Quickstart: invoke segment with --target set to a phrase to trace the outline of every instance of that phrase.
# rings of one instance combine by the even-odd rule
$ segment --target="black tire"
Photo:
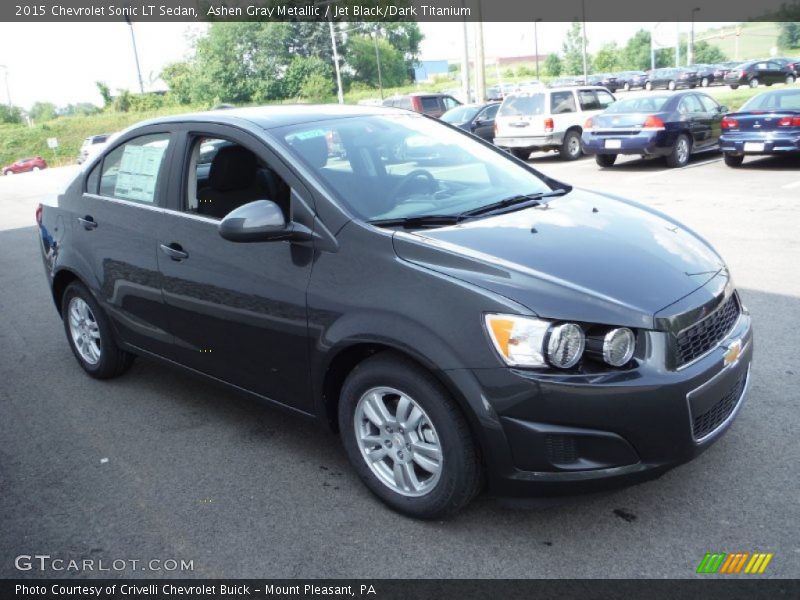
[[[744,155],[740,154],[724,153],[724,161],[727,166],[735,168],[741,166],[744,160]]]
[[[570,161],[579,159],[582,155],[581,136],[579,132],[573,129],[574,130],[569,130],[565,133],[559,153],[561,159],[564,160]]]
[[[510,152],[517,158],[524,161],[528,160],[532,151],[530,148],[510,148]]]
[[[758,78],[754,77],[748,82],[749,87],[754,89],[758,87],[759,86],[759,82]]]
[[[82,283],[75,281],[68,286],[64,292],[62,299],[62,318],[68,342],[79,364],[90,376],[100,379],[107,379],[119,376],[129,369],[133,362],[135,356],[120,349],[115,342],[108,317],[93,296]],[[99,337],[100,356],[96,363],[92,364],[83,357],[77,348],[70,329],[69,314],[71,303],[74,298],[80,298],[87,304],[97,325]]]
[[[596,154],[595,157],[596,163],[601,167],[605,168],[613,166],[617,158],[618,154]]]
[[[666,88],[670,91],[674,91],[676,88],[676,82],[671,80],[668,84]]]
[[[703,77],[700,83],[703,88],[704,88],[708,87],[710,83],[708,78],[707,77]]]
[[[795,76],[790,74],[791,75],[787,75],[785,82],[786,85],[790,85],[794,84],[796,80]]]
[[[409,516],[422,519],[439,519],[454,513],[464,507],[477,495],[482,485],[482,471],[480,457],[466,420],[459,408],[441,384],[428,372],[401,355],[387,350],[361,362],[349,375],[342,388],[338,410],[338,418],[341,437],[348,458],[355,471],[370,491],[391,508]],[[377,477],[368,465],[357,442],[354,421],[358,402],[367,391],[378,387],[390,387],[407,394],[424,410],[435,428],[442,451],[442,471],[434,487],[424,495],[413,497],[403,495],[391,488]]]
[[[739,85],[737,84],[731,84],[729,87],[734,90],[738,89]]]
[[[688,164],[691,153],[691,141],[686,134],[679,134],[674,144],[671,152],[666,157],[667,166],[671,168],[678,168],[686,166]],[[685,154],[682,150],[681,145],[683,143],[687,144]]]
[[[653,88],[652,83],[649,81],[647,81],[644,86],[646,91],[651,91]]]
[[[623,90],[627,92],[628,91],[630,91],[631,87],[630,83],[626,82],[623,86]]]

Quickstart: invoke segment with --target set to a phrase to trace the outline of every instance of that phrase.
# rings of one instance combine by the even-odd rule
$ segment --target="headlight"
[[[585,342],[583,331],[578,325],[570,323],[555,325],[550,321],[529,317],[490,314],[485,317],[486,328],[497,351],[508,365],[515,366],[544,367],[549,364],[559,368],[569,368],[577,364],[583,353]]]
[[[605,362],[612,366],[619,367],[628,363],[634,354],[635,346],[635,336],[631,330],[623,327],[611,330],[605,336],[603,342],[603,358]]]

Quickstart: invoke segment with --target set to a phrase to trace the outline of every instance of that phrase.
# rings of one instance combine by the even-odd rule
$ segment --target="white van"
[[[557,150],[563,160],[575,160],[582,155],[581,140],[583,125],[588,118],[604,110],[617,99],[606,89],[598,86],[582,86],[532,90],[506,96],[495,119],[495,144],[509,151],[522,160],[527,160],[531,152]]]

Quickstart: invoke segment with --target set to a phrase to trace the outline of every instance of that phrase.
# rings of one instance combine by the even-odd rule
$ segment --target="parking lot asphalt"
[[[749,396],[731,430],[704,455],[655,481],[605,495],[581,498],[546,508],[511,509],[484,495],[452,520],[420,523],[397,515],[372,498],[350,470],[337,438],[304,421],[141,358],[127,375],[104,383],[87,378],[72,356],[46,286],[32,218],[38,197],[54,191],[75,169],[57,169],[0,179],[0,510],[0,577],[79,576],[73,572],[16,571],[13,558],[21,554],[46,554],[60,558],[117,560],[192,559],[195,570],[185,573],[124,570],[114,575],[233,577],[692,577],[705,552],[773,552],[765,577],[800,577],[799,383],[797,320],[800,316],[800,159],[748,159],[742,169],[726,168],[719,155],[696,156],[686,168],[668,171],[662,162],[623,158],[613,169],[600,170],[590,157],[566,164],[553,155],[534,155],[530,162],[545,173],[576,185],[629,197],[670,214],[705,236],[726,257],[745,302],[754,315],[756,350]]]

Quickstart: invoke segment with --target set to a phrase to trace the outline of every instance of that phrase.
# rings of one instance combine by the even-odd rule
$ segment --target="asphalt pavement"
[[[612,169],[600,170],[591,158],[565,164],[552,155],[534,155],[530,163],[550,175],[577,185],[630,197],[674,216],[708,238],[727,259],[745,302],[754,315],[756,350],[749,396],[731,430],[704,455],[654,481],[605,495],[581,498],[549,508],[511,509],[484,495],[454,518],[443,522],[418,522],[395,514],[373,498],[351,472],[338,438],[304,421],[142,358],[124,377],[102,383],[86,376],[72,357],[45,281],[32,218],[38,197],[55,192],[75,168],[0,178],[0,448],[0,577],[102,576],[109,573],[15,569],[16,556],[46,554],[53,558],[100,561],[192,560],[193,571],[146,571],[128,566],[112,574],[125,576],[284,577],[649,577],[692,577],[705,552],[773,552],[765,577],[800,577],[800,484],[798,322],[800,315],[800,159],[749,159],[741,169],[726,168],[717,154],[695,157],[687,168],[668,171],[662,162],[625,159]]]

